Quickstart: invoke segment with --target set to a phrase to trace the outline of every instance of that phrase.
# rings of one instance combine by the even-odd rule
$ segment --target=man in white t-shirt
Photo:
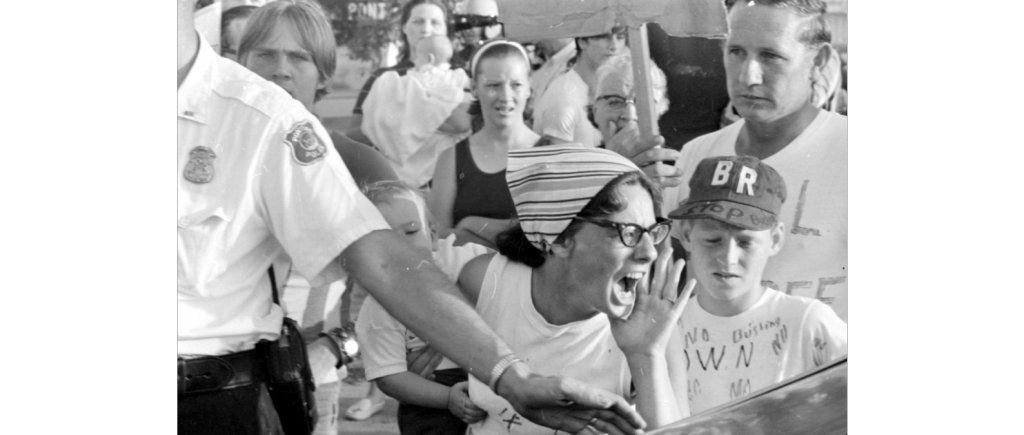
[[[532,98],[528,103],[529,108],[533,109],[546,91],[552,80],[570,69],[569,62],[576,54],[573,38],[564,38],[538,41],[536,45],[537,49],[547,57],[544,64],[530,75],[531,91]]]
[[[625,52],[625,26],[618,26],[608,34],[576,39],[577,59],[571,69],[552,80],[544,93],[534,106],[533,121],[532,127],[535,132],[547,138],[553,143],[580,143],[590,147],[597,147],[601,142],[601,133],[587,120],[586,107],[589,103],[589,91],[595,80],[597,69],[611,58]]]
[[[814,72],[824,66],[831,53],[830,34],[824,16],[827,8],[820,0],[785,2],[772,6],[756,0],[752,3],[740,2],[730,7],[728,18],[730,31],[726,44],[724,58],[730,98],[743,119],[722,130],[696,138],[683,147],[677,166],[683,169],[683,180],[691,177],[698,162],[707,157],[723,155],[749,155],[763,160],[783,174],[792,192],[792,199],[782,208],[781,219],[787,226],[787,243],[784,249],[769,261],[763,277],[767,286],[788,294],[815,298],[831,306],[844,321],[848,320],[847,309],[847,117],[816,108],[811,102]],[[666,211],[689,197],[689,187],[683,184],[665,191]],[[678,229],[674,235],[681,239]]]

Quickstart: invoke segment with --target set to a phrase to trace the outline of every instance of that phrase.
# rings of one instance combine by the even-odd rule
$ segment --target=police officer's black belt
[[[254,349],[221,356],[208,356],[192,359],[178,358],[178,395],[188,395],[214,391],[248,385],[264,380],[266,376],[265,362],[258,351]]]

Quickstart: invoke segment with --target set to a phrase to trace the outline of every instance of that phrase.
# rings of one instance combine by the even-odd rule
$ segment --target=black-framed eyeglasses
[[[634,98],[627,99],[617,95],[606,95],[598,98],[597,101],[606,101],[609,109],[615,112],[619,112],[627,108],[627,104],[632,103],[635,105],[636,103]]]
[[[623,244],[628,247],[635,247],[640,241],[644,233],[650,233],[654,245],[662,243],[670,233],[672,221],[661,217],[656,218],[656,223],[649,228],[645,228],[637,224],[629,223],[622,223],[601,219],[596,219],[580,217],[575,217],[574,219],[594,224],[603,227],[616,229]]]

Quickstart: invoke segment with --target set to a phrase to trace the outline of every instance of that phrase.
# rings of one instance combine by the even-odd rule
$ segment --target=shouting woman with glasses
[[[570,144],[509,151],[506,179],[518,214],[518,223],[498,236],[498,253],[475,258],[462,269],[459,285],[487,323],[511,346],[516,355],[547,376],[561,374],[630,398],[630,385],[635,386],[635,406],[651,429],[689,415],[685,392],[672,391],[664,349],[672,326],[676,323],[694,283],[689,283],[683,296],[676,297],[683,261],[672,263],[671,247],[658,252],[656,245],[666,240],[672,223],[659,218],[660,189],[626,158],[609,151]],[[469,393],[473,402],[488,413],[485,419],[470,426],[473,434],[503,434],[516,422],[515,433],[550,433],[512,413],[506,402],[471,376]],[[602,423],[593,421],[588,429],[596,433],[608,432]]]

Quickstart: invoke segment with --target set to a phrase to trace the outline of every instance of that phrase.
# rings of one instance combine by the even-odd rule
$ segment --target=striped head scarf
[[[639,170],[632,162],[618,154],[604,149],[583,147],[579,144],[568,144],[509,151],[506,178],[516,209],[520,225],[528,240],[541,251],[546,251],[546,246],[552,244],[578,214],[607,183],[621,174]]]

